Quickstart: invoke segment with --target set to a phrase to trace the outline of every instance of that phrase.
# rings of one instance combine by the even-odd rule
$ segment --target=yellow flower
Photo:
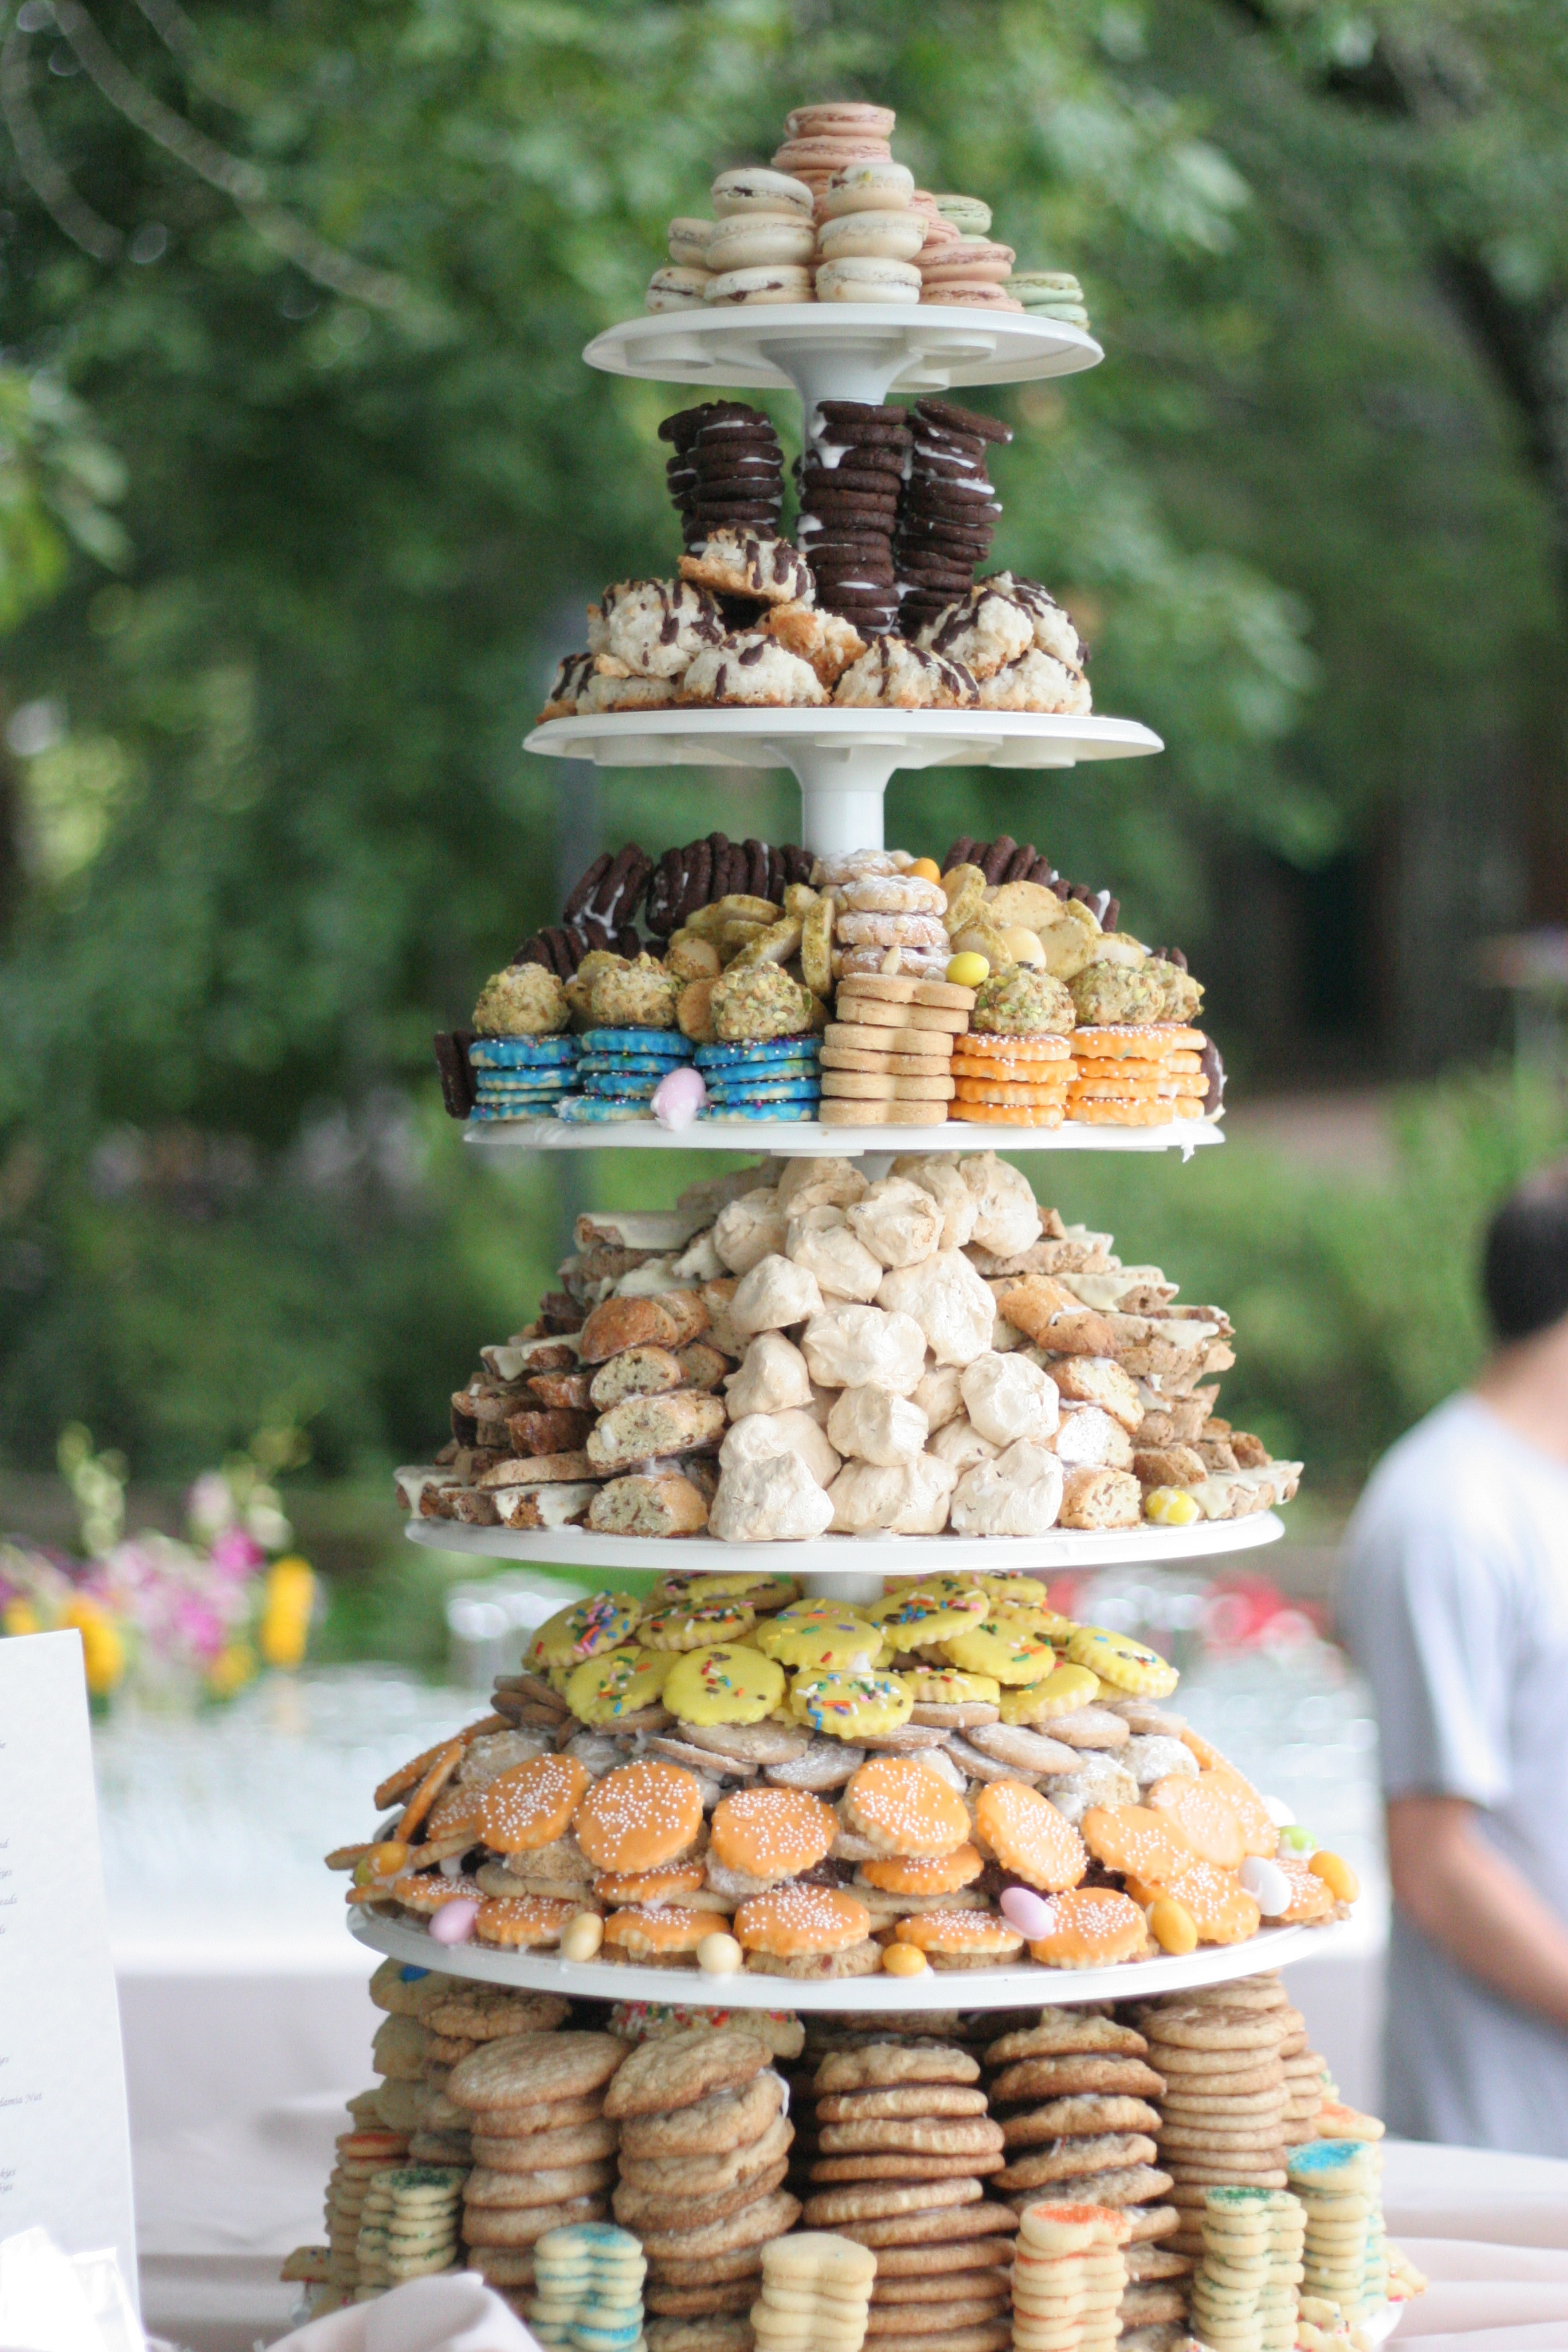
[[[223,1698],[231,1697],[255,1675],[257,1669],[256,1654],[247,1643],[236,1643],[226,1645],[214,1660],[208,1671],[209,1685],[215,1696]]]
[[[0,1613],[0,1633],[7,1636],[20,1636],[43,1631],[42,1622],[34,1605],[27,1600],[18,1597],[10,1601]]]
[[[269,1666],[290,1671],[299,1668],[305,1655],[317,1580],[309,1564],[299,1557],[287,1557],[275,1562],[267,1572],[258,1637],[262,1656]]]
[[[90,1695],[103,1697],[114,1689],[124,1675],[126,1661],[123,1642],[112,1618],[96,1601],[79,1594],[68,1602],[61,1615],[61,1625],[77,1629],[82,1638],[85,1676]]]

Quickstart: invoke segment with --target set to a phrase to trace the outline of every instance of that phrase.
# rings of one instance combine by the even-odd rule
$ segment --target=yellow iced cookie
[[[984,1592],[944,1593],[921,1585],[899,1591],[872,1605],[868,1613],[881,1629],[886,1642],[895,1653],[908,1652],[941,1642],[984,1620],[989,1606]]]
[[[798,1589],[794,1580],[760,1570],[739,1570],[710,1574],[702,1571],[677,1570],[661,1574],[649,1592],[646,1605],[649,1610],[684,1600],[738,1601],[758,1612],[792,1601]]]
[[[900,1727],[909,1718],[913,1702],[910,1693],[896,1675],[860,1672],[814,1672],[798,1675],[790,1693],[790,1706],[795,1717],[822,1734],[852,1742],[860,1738],[879,1735]]]
[[[1093,1702],[1100,1693],[1099,1677],[1084,1666],[1069,1664],[1058,1666],[1040,1681],[1007,1691],[1001,1700],[1003,1721],[1017,1725],[1048,1720],[1052,1717],[1072,1712]]]
[[[746,1724],[757,1723],[782,1703],[786,1689],[784,1668],[751,1646],[732,1643],[713,1643],[686,1653],[674,1663],[663,1692],[664,1704],[680,1719],[698,1725]]]
[[[947,1706],[979,1704],[997,1705],[1001,1696],[1000,1685],[990,1677],[928,1666],[902,1674],[900,1677],[916,1703]]]
[[[552,1616],[538,1629],[526,1653],[525,1664],[530,1671],[569,1675],[586,1659],[626,1643],[637,1627],[643,1612],[640,1598],[629,1593],[600,1592]]]
[[[568,1706],[580,1721],[591,1726],[606,1726],[655,1704],[660,1698],[673,1662],[669,1656],[633,1646],[601,1653],[575,1667],[566,1681],[564,1694]]]
[[[1049,1640],[1024,1616],[991,1616],[940,1644],[949,1662],[963,1671],[976,1673],[1010,1686],[1040,1681],[1056,1665],[1057,1654]]]
[[[883,1659],[884,1643],[880,1630],[848,1610],[841,1610],[831,1616],[796,1626],[772,1647],[772,1655],[782,1665],[795,1670],[837,1672],[873,1671]]]
[[[1164,1486],[1152,1489],[1144,1497],[1144,1517],[1152,1523],[1163,1526],[1181,1527],[1192,1525],[1202,1517],[1201,1507],[1191,1493],[1180,1488]]]
[[[918,1577],[886,1580],[885,1591],[889,1599],[901,1598],[914,1591],[929,1596],[962,1599],[984,1592],[987,1580],[977,1572],[943,1572],[925,1573]]]
[[[796,1601],[758,1624],[748,1640],[770,1657],[782,1657],[782,1647],[804,1630],[829,1622],[853,1618],[879,1643],[880,1636],[868,1615],[846,1602],[824,1597],[809,1597]]]
[[[1179,1683],[1179,1672],[1158,1654],[1125,1635],[1107,1629],[1086,1625],[1077,1628],[1067,1643],[1068,1660],[1089,1668],[1117,1690],[1158,1698],[1172,1695]]]
[[[700,1601],[689,1597],[666,1602],[644,1615],[637,1627],[638,1641],[654,1649],[679,1652],[695,1650],[714,1643],[743,1641],[751,1633],[755,1622],[753,1611],[739,1600]]]

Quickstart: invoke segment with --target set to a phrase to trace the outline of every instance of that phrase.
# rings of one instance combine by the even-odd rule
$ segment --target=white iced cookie
[[[721,1471],[710,1511],[709,1532],[718,1540],[727,1542],[805,1540],[826,1532],[833,1519],[834,1506],[798,1453],[787,1452]]]
[[[818,264],[816,272],[816,289],[819,302],[868,302],[918,305],[922,283],[920,268],[900,259],[847,258]]]
[[[1100,1466],[1130,1470],[1133,1457],[1132,1441],[1121,1424],[1099,1406],[1072,1403],[1064,1406],[1054,1448],[1066,1467]]]
[[[961,1475],[979,1463],[992,1459],[1000,1451],[994,1443],[983,1435],[963,1414],[948,1422],[931,1437],[928,1449],[939,1458],[947,1462]]]
[[[973,1425],[1000,1447],[1022,1440],[1044,1446],[1056,1435],[1059,1419],[1059,1399],[1056,1384],[1043,1369],[1024,1354],[987,1352],[972,1360],[961,1376],[964,1406]]]
[[[990,1349],[995,1318],[994,1302],[987,1284],[960,1250],[943,1250],[919,1263],[888,1271],[877,1292],[877,1303],[887,1309],[910,1315],[922,1328],[928,1347],[939,1364],[966,1366]]]
[[[1088,677],[1060,662],[1053,656],[1032,647],[1023,657],[1009,663],[981,683],[978,698],[981,708],[1086,716],[1093,706]]]
[[[1039,583],[1020,579],[1007,572],[994,575],[982,584],[1016,604],[1031,619],[1035,646],[1070,667],[1080,671],[1087,662],[1087,652],[1069,616]]]
[[[785,1240],[785,1223],[774,1187],[757,1187],[725,1204],[716,1218],[711,1236],[716,1253],[731,1273],[744,1275],[765,1255],[783,1252]]]
[[[775,265],[727,271],[711,277],[703,295],[708,307],[729,307],[808,302],[813,299],[813,271],[805,266]]]
[[[822,1205],[845,1207],[861,1199],[868,1188],[868,1180],[851,1162],[838,1157],[787,1160],[778,1184],[778,1200],[787,1217],[802,1213],[807,1208]]]
[[[813,869],[812,885],[820,888],[870,875],[899,875],[914,864],[913,853],[898,849],[861,848],[817,858]]]
[[[963,1473],[952,1494],[951,1514],[955,1533],[983,1536],[1032,1536],[1047,1532],[1056,1522],[1062,1500],[1063,1472],[1055,1454],[1021,1440],[993,1458]]]
[[[842,1209],[826,1204],[807,1209],[788,1220],[786,1247],[788,1256],[815,1277],[825,1297],[868,1302],[874,1299],[884,1273],[881,1264],[856,1237]]]
[[[868,652],[843,672],[834,691],[835,703],[850,708],[949,709],[973,707],[978,695],[974,674],[963,665],[889,635],[877,638]]]
[[[845,1390],[837,1399],[829,1415],[826,1434],[839,1454],[882,1466],[897,1467],[922,1453],[929,1431],[924,1413],[912,1400],[879,1387],[862,1386]]]
[[[833,1508],[832,1530],[837,1533],[858,1534],[878,1531],[907,1535],[940,1534],[946,1526],[957,1475],[952,1465],[929,1453],[898,1466],[883,1467],[862,1462],[847,1464],[834,1481],[828,1496]]]
[[[945,916],[947,901],[940,885],[917,876],[864,877],[830,887],[827,894],[848,913]]]
[[[1034,646],[1034,629],[1030,617],[1005,597],[982,586],[942,614],[919,633],[920,646],[961,664],[982,684],[1009,663],[1016,661]]]
[[[703,267],[671,263],[654,270],[645,294],[645,310],[653,315],[703,308],[710,274]]]
[[[620,710],[655,709],[673,705],[676,695],[676,680],[613,675],[595,675],[590,679],[577,698],[576,710],[582,715]]]
[[[811,1382],[804,1354],[781,1331],[765,1331],[751,1341],[740,1369],[724,1379],[727,1407],[731,1422],[737,1423],[748,1416],[776,1413],[811,1404]]]
[[[919,215],[910,211],[866,209],[850,212],[825,221],[817,235],[817,252],[824,264],[854,259],[882,259],[908,263],[914,261],[924,241],[925,225]]]
[[[844,912],[834,923],[834,936],[849,947],[864,945],[908,945],[934,953],[949,950],[950,942],[945,927],[938,918],[928,914],[881,914]]]
[[[907,1179],[930,1194],[943,1214],[942,1249],[961,1249],[973,1239],[978,1211],[977,1200],[965,1182],[959,1168],[950,1159],[932,1157],[895,1160],[891,1173]]]
[[[764,633],[743,633],[700,654],[685,672],[679,695],[683,702],[779,707],[824,704],[828,698],[810,664],[789,653],[776,638]]]
[[[901,1395],[912,1395],[925,1367],[925,1339],[919,1325],[906,1315],[887,1313],[875,1306],[831,1302],[805,1326],[801,1343],[813,1382],[834,1390],[870,1383],[884,1386]]]
[[[791,218],[809,224],[815,219],[816,197],[810,185],[784,173],[764,167],[740,167],[720,173],[710,186],[710,202],[721,219],[753,214]]]
[[[826,1488],[842,1465],[840,1454],[819,1423],[808,1412],[797,1408],[774,1413],[754,1413],[735,1423],[726,1435],[718,1455],[721,1472],[767,1461],[787,1453],[799,1455],[818,1485]]]
[[[958,1366],[938,1364],[927,1369],[914,1391],[914,1400],[926,1414],[930,1429],[935,1432],[964,1412],[961,1382],[962,1373]]]
[[[907,167],[889,159],[868,159],[846,164],[830,175],[822,192],[817,207],[826,221],[860,211],[892,211],[908,209],[915,194],[914,175]],[[923,236],[930,224],[918,214]]]
[[[744,1339],[804,1322],[823,1307],[823,1297],[816,1278],[807,1267],[781,1254],[768,1254],[749,1269],[742,1278],[731,1302],[731,1320],[735,1330]]]
[[[748,211],[719,220],[706,248],[705,266],[715,273],[781,264],[801,266],[811,262],[816,250],[816,231],[810,220]]]
[[[1040,1238],[1042,1224],[1039,1210],[1026,1178],[990,1151],[967,1156],[959,1163],[963,1180],[976,1198],[978,1212],[972,1239],[974,1244],[998,1256],[1020,1255]]]
[[[698,652],[724,644],[725,627],[718,604],[710,593],[683,581],[649,580],[619,582],[605,591],[602,608],[607,655],[636,676],[674,679],[686,670]]]
[[[886,1176],[871,1185],[863,1199],[846,1213],[852,1231],[885,1268],[910,1265],[933,1255],[941,1245],[943,1218],[932,1197],[906,1179]]]

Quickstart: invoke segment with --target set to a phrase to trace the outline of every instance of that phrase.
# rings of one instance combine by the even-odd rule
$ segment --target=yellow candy
[[[743,1966],[744,1955],[742,1948],[732,1935],[723,1931],[715,1931],[702,1938],[697,1947],[696,1955],[699,1967],[705,1973],[719,1975],[737,1973]]]
[[[890,1943],[883,1948],[881,1964],[882,1971],[897,1978],[912,1978],[925,1971],[928,1966],[925,1953],[913,1945],[903,1943]]]
[[[900,1677],[864,1672],[814,1672],[798,1676],[790,1692],[790,1709],[797,1721],[808,1722],[820,1734],[852,1741],[859,1736],[880,1734],[899,1728],[908,1721],[914,1701]]]
[[[1338,1901],[1353,1904],[1359,1895],[1359,1881],[1352,1868],[1342,1857],[1328,1850],[1320,1850],[1309,1859],[1308,1868],[1320,1878]]]
[[[1160,1896],[1150,1905],[1147,1915],[1149,1928],[1163,1951],[1174,1956],[1186,1956],[1196,1948],[1198,1937],[1196,1924],[1186,1907],[1172,1896]]]
[[[921,878],[935,883],[941,883],[941,870],[934,859],[928,857],[916,858],[906,871],[907,876]]]
[[[1100,1695],[1100,1678],[1086,1667],[1074,1664],[1058,1665],[1041,1680],[1004,1693],[1001,1703],[1003,1721],[1021,1726],[1068,1713],[1092,1703]]]
[[[524,1663],[533,1672],[542,1668],[553,1678],[558,1675],[569,1675],[581,1663],[603,1651],[616,1649],[628,1642],[642,1615],[642,1602],[630,1593],[602,1592],[555,1613],[538,1629],[527,1651]]]
[[[946,966],[945,978],[950,984],[977,990],[989,975],[991,968],[988,959],[975,951],[965,951],[953,956]]]
[[[356,1864],[353,1873],[353,1883],[363,1886],[378,1878],[388,1879],[397,1876],[407,1865],[411,1851],[408,1844],[403,1841],[388,1840],[373,1845]]]
[[[996,1705],[1001,1696],[1001,1686],[994,1678],[962,1673],[956,1670],[925,1667],[906,1672],[900,1677],[917,1703],[949,1706],[977,1704]]]
[[[595,1913],[583,1912],[575,1915],[568,1921],[562,1934],[560,1948],[562,1957],[570,1961],[584,1962],[595,1959],[603,1945],[604,1919]]]
[[[1056,1653],[1049,1640],[1021,1615],[992,1616],[940,1644],[949,1661],[963,1671],[977,1673],[1011,1686],[1037,1682],[1056,1665]]]
[[[884,1647],[882,1631],[851,1610],[841,1607],[830,1614],[786,1624],[782,1617],[774,1620],[765,1654],[789,1668],[836,1671],[870,1670],[875,1664]]]
[[[1078,1627],[1066,1643],[1068,1660],[1094,1670],[1100,1679],[1121,1691],[1158,1698],[1172,1695],[1179,1683],[1179,1672],[1152,1650],[1109,1629],[1085,1625]]]
[[[571,1710],[580,1721],[592,1726],[606,1726],[653,1705],[660,1697],[674,1661],[668,1656],[633,1644],[589,1658],[573,1671],[564,1683],[564,1695]]]
[[[750,1724],[760,1721],[784,1701],[786,1685],[783,1667],[753,1647],[720,1643],[684,1654],[673,1665],[662,1693],[664,1704],[681,1720],[700,1725]]]
[[[1165,1486],[1152,1489],[1144,1499],[1144,1516],[1151,1523],[1173,1527],[1185,1527],[1194,1523],[1202,1517],[1199,1505],[1191,1494],[1183,1489]]]

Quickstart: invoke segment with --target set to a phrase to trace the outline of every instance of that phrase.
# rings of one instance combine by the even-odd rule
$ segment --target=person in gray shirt
[[[1371,1480],[1350,1529],[1342,1624],[1376,1698],[1394,1910],[1389,1965],[1384,2110],[1391,2129],[1408,2137],[1568,2158],[1568,1162],[1538,1173],[1497,1212],[1487,1238],[1482,1284],[1495,1347],[1473,1389],[1445,1402],[1389,1451]]]

